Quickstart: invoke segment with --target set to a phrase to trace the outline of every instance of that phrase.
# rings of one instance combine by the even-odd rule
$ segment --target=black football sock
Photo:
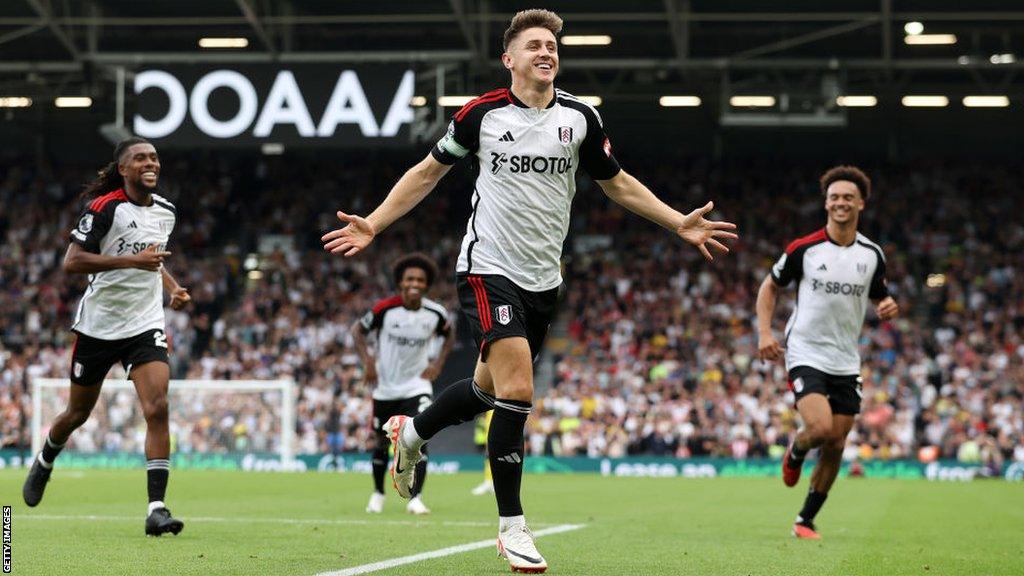
[[[827,497],[828,493],[817,492],[812,488],[808,493],[803,507],[798,516],[797,522],[802,524],[809,525],[813,524],[813,520],[823,505]]]
[[[803,460],[811,449],[800,449],[797,443],[795,441],[791,453],[792,457],[796,460]]]
[[[415,478],[413,486],[411,490],[411,495],[414,499],[422,492],[427,474],[428,460],[427,454],[428,450],[426,444],[420,449],[423,456],[417,464],[415,468],[414,477]]]
[[[52,465],[56,458],[63,449],[65,444],[55,444],[48,435],[45,441],[41,452],[42,458],[46,464]]]
[[[384,479],[388,464],[388,449],[385,441],[378,441],[378,442],[372,454],[372,471],[375,489],[377,493],[384,494]]]
[[[149,501],[151,503],[164,501],[169,477],[169,459],[147,459],[147,481]]]
[[[496,399],[487,441],[487,453],[493,476],[494,490],[498,506],[499,516],[508,517],[523,515],[520,497],[524,450],[524,427],[532,406],[529,402]]]
[[[429,407],[414,418],[413,423],[417,435],[424,440],[428,440],[444,428],[473,420],[479,414],[493,408],[495,399],[478,387],[471,377],[450,385],[441,392]]]
[[[810,448],[803,450],[800,449],[800,444],[795,439],[793,442],[793,447],[790,451],[790,458],[784,464],[793,468],[798,468],[804,463],[804,459],[811,450]]]

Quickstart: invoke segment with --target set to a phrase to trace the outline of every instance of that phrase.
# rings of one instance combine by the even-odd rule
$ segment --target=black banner
[[[134,78],[135,108],[132,131],[163,146],[249,146],[267,143],[308,146],[400,146],[409,144],[409,128],[414,115],[409,102],[414,92],[414,73],[403,66],[365,66],[357,68],[335,65],[224,65],[178,66],[140,70]]]

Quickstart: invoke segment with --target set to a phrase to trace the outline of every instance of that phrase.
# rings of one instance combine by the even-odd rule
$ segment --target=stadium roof
[[[559,86],[576,94],[599,96],[607,107],[630,109],[614,115],[622,121],[659,123],[664,117],[660,95],[699,96],[703,111],[701,130],[709,125],[847,127],[846,110],[836,96],[867,95],[878,100],[873,112],[857,112],[859,118],[892,127],[892,110],[906,106],[903,95],[945,95],[955,116],[966,95],[1004,95],[1010,107],[989,119],[988,127],[1007,127],[1024,104],[1020,72],[1024,65],[1024,4],[1010,0],[784,0],[641,0],[626,4],[618,0],[562,0],[543,3],[564,17],[564,35],[602,35],[611,41],[597,46],[563,45]],[[96,124],[124,116],[117,94],[136,71],[182,64],[326,63],[353,67],[383,63],[404,64],[416,69],[417,93],[431,110],[421,118],[432,122],[420,135],[443,128],[444,113],[435,95],[474,95],[509,82],[500,60],[502,34],[514,11],[536,7],[538,2],[483,0],[390,0],[375,3],[326,0],[186,0],[139,2],[135,0],[6,0],[0,4],[0,97],[21,96],[44,102],[65,94],[91,95]],[[5,113],[8,128],[19,122],[25,132],[53,114],[34,105],[31,113]],[[733,95],[772,95],[774,108],[745,108],[732,102]],[[200,38],[245,38],[244,49],[201,49]],[[964,117],[965,126],[987,132],[973,112]]]
[[[650,0],[631,3],[625,13],[617,0],[546,2],[565,18],[565,34],[595,34],[612,36],[609,45],[569,47],[566,51],[565,81],[578,82],[601,72],[615,72],[621,84],[660,82],[687,82],[698,76],[736,70],[848,70],[889,82],[905,71],[918,72],[967,84],[1003,80],[1023,65],[1024,11],[1018,1],[972,0],[968,11],[956,0],[836,0],[825,3],[806,0],[767,2],[756,0]],[[378,3],[319,0],[183,0],[156,2],[125,0],[85,0],[71,3],[51,0],[9,0],[0,4],[0,67],[6,85],[16,73],[87,73],[90,67],[120,64],[132,66],[186,62],[319,61],[350,62],[383,61],[456,64],[472,78],[500,73],[501,34],[513,12],[537,3],[478,0],[390,0]],[[921,21],[925,34],[953,34],[955,44],[906,45],[904,24]],[[204,50],[198,46],[199,37],[245,37],[250,43],[242,50]],[[62,83],[86,79],[64,76]]]

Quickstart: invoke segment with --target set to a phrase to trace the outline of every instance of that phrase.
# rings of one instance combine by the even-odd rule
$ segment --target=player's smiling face
[[[826,192],[826,198],[825,207],[829,220],[839,224],[856,223],[860,213],[864,208],[865,202],[857,186],[852,182],[844,180],[839,180],[830,184]]]
[[[520,79],[540,84],[552,84],[557,74],[559,65],[558,47],[557,41],[553,33],[545,28],[535,27],[522,31],[510,44],[503,58],[505,64],[512,72],[514,77]]]
[[[420,268],[414,267],[408,267],[403,272],[399,285],[399,290],[404,306],[411,308],[418,308],[429,286],[426,271]]]
[[[123,154],[119,163],[119,171],[126,183],[136,190],[145,190],[150,192],[156,188],[161,168],[159,158],[154,146],[148,143],[139,143],[131,146]]]

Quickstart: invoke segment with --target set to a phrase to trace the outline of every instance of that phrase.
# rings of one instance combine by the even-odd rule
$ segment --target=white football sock
[[[499,531],[503,532],[515,526],[525,526],[526,524],[524,515],[517,515],[519,516],[499,517]]]
[[[164,501],[154,501],[149,503],[148,508],[147,516],[157,509],[162,508],[166,508]]]
[[[413,418],[408,417],[402,431],[402,439],[405,444],[411,448],[419,450],[426,441],[419,436],[415,428]]]

